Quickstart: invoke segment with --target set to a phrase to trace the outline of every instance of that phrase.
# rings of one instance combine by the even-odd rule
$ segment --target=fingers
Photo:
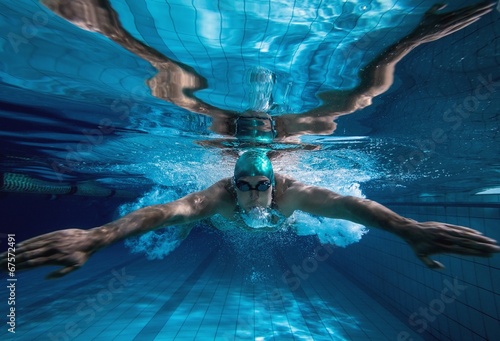
[[[461,11],[457,13],[450,13],[447,22],[448,25],[455,25],[461,27],[465,27],[478,20],[483,16],[488,13],[492,11],[492,6],[484,8],[477,10],[467,10]]]
[[[61,240],[65,238],[76,238],[82,230],[76,229],[68,229],[66,230],[61,230],[52,232],[34,237],[24,241],[18,244],[16,248],[17,252],[21,252],[28,251],[42,247],[49,246],[55,242]]]
[[[20,270],[27,269],[42,265],[54,265],[56,254],[53,248],[44,246],[39,248],[35,249],[30,248],[30,251],[22,251],[16,250],[16,254],[15,261],[16,269]],[[2,257],[1,264],[2,268],[4,265],[4,260]]]
[[[485,14],[491,11],[495,5],[495,3],[493,2],[486,1],[481,3],[462,8],[453,12],[447,13],[448,14],[461,17],[472,16],[480,16]]]
[[[469,240],[464,240],[461,245],[437,244],[438,247],[440,247],[440,251],[434,252],[432,253],[452,253],[469,256],[489,257],[494,252],[500,252],[500,247],[496,245],[487,244],[481,243],[474,243]],[[428,254],[419,253],[417,256],[428,268],[440,270],[445,268],[443,264],[437,261],[433,260],[429,258]]]
[[[448,240],[451,242],[456,242],[457,239],[463,239],[475,241],[485,243],[496,244],[496,241],[483,235],[478,231],[473,230],[465,228],[462,229],[458,226],[452,226],[450,227],[446,227],[446,229],[440,233],[440,237],[444,240]]]
[[[441,252],[445,252],[458,254],[471,256],[490,257],[493,253],[500,252],[500,247],[497,246],[490,243],[483,243],[464,239],[459,241],[455,244],[450,245],[438,244],[442,249]]]
[[[456,12],[446,13],[448,14],[443,14],[440,20],[442,24],[448,26],[451,30],[455,31],[459,29],[463,28],[473,23],[478,20],[484,15],[492,11],[492,6],[486,8],[482,8],[478,10],[474,9],[473,10],[465,9]]]
[[[20,243],[16,247],[19,252],[20,248],[21,250],[25,249],[28,250],[33,248],[33,247],[42,243],[47,243],[47,240],[51,240],[51,236],[55,234],[55,232],[51,232],[51,233],[41,235],[31,238]]]
[[[450,253],[467,256],[490,257],[494,253],[500,252],[500,247],[495,240],[482,235],[481,232],[465,227],[455,225],[436,222],[425,222],[420,225],[422,228],[421,233],[412,239],[407,240],[412,247],[419,259],[430,268],[442,268],[442,264],[429,258],[430,255],[444,253]]]
[[[423,255],[421,254],[416,256],[428,267],[432,269],[440,270],[445,268],[443,264],[437,261],[430,259],[427,255]]]
[[[447,7],[447,4],[435,4],[425,13],[428,14],[435,14],[435,12],[439,11]]]
[[[26,252],[27,252],[45,247],[46,245],[50,245],[51,242],[46,239],[41,239],[34,241],[28,240],[19,244],[16,248],[16,253],[19,254]]]
[[[480,235],[470,234],[466,234],[452,235],[448,234],[446,235],[442,235],[436,239],[434,243],[428,246],[424,252],[429,254],[442,253],[452,253],[471,256],[475,256],[488,257],[497,252],[500,252],[500,248],[497,244],[495,240]]]
[[[21,269],[26,268],[24,263],[29,259],[34,257],[35,258],[42,257],[46,255],[49,250],[38,251],[37,253],[27,252],[21,253],[16,251],[15,258],[13,254],[9,254],[6,252],[0,254],[0,267],[2,271],[7,271],[6,267],[8,262],[16,265],[16,269]],[[10,260],[9,257],[13,257]]]
[[[463,9],[454,14],[453,17],[455,18],[455,22],[462,22],[473,19],[478,19],[484,15],[492,11],[493,9],[493,5],[495,4],[489,3],[488,4],[484,4],[481,6],[473,6],[466,8]]]
[[[445,225],[445,230],[441,232],[436,241],[441,248],[460,250],[464,251],[468,249],[475,250],[485,254],[500,252],[500,248],[498,245],[496,240],[489,238],[481,234],[481,232],[469,228],[453,225]]]
[[[16,268],[20,270],[42,265],[55,265],[50,262],[55,260],[49,256],[56,254],[56,250],[54,248],[54,243],[57,239],[53,237],[54,233],[50,233],[29,239],[20,243],[16,247],[16,254],[15,258]],[[4,269],[7,263],[7,253],[2,253],[0,256],[0,267]]]
[[[474,17],[472,18],[461,20],[453,26],[448,29],[449,32],[447,34],[453,33],[470,25],[474,23],[479,20],[480,20],[480,17]]]
[[[469,233],[478,235],[482,235],[482,233],[480,231],[467,227],[457,225],[447,224],[445,222],[444,226],[451,231],[453,230],[467,232]]]
[[[78,269],[81,266],[77,265],[72,265],[74,266],[68,266],[59,270],[50,273],[44,278],[49,279],[56,279],[64,276],[73,271]]]
[[[472,11],[478,12],[482,12],[493,9],[493,8],[496,4],[495,2],[489,1],[484,1],[484,2],[474,5],[469,6],[469,9]]]
[[[415,30],[415,38],[419,44],[437,40],[460,30],[474,23],[487,13],[493,10],[494,3],[488,2],[483,2],[483,3],[463,8],[455,11],[444,13],[438,12],[447,6],[439,4],[433,6],[427,11],[419,25]]]
[[[44,238],[36,237],[19,244],[20,246],[16,247],[15,266],[17,270],[24,270],[47,265],[70,265],[75,263],[68,255],[54,247],[52,238],[48,238]],[[0,266],[2,270],[6,270],[7,262],[7,253],[0,254]]]
[[[468,227],[450,224],[437,222],[431,222],[433,221],[424,223],[425,226],[430,228],[437,227],[442,231],[440,233],[443,237],[447,235],[459,237],[466,237],[467,239],[471,239],[485,242],[496,243],[495,240],[484,236],[482,232]]]
[[[500,251],[500,247],[498,245],[496,240],[486,237],[487,236],[468,234],[464,234],[457,237],[458,240],[457,240],[456,244],[463,244],[470,245],[472,248],[475,244],[479,248],[489,246],[492,252],[496,252]]]
[[[80,268],[82,264],[74,264],[74,261],[70,259],[61,259],[60,255],[52,254],[50,250],[45,250],[36,250],[23,253],[23,257],[16,257],[16,270],[22,270],[48,265],[61,265],[65,263],[70,265],[46,275],[46,279],[54,279],[62,277],[71,272]],[[0,266],[2,271],[7,271],[6,266],[7,262],[6,253],[1,253]]]
[[[35,256],[29,257],[16,262],[16,269],[21,270],[30,269],[36,267],[48,265],[62,265],[62,260],[61,262],[60,256],[54,254],[46,253],[40,253]]]
[[[439,18],[438,22],[439,21],[449,26],[459,24],[472,19],[477,19],[486,14],[492,11],[495,4],[490,2],[483,2],[483,3],[474,5],[457,10],[452,12],[444,13],[436,13],[445,8],[447,5],[437,4],[432,7],[425,13],[425,17],[429,19],[432,17]],[[464,27],[468,25],[462,26]]]

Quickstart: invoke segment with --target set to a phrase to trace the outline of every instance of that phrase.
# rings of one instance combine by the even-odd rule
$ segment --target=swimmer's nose
[[[250,194],[252,199],[255,198],[259,198],[259,192],[256,190],[251,190],[250,192],[252,193]]]

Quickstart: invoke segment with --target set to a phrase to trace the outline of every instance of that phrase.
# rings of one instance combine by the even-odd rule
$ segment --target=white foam
[[[293,153],[285,154],[273,162],[276,172],[287,174],[304,183],[323,187],[343,195],[348,195],[365,198],[360,187],[361,183],[380,176],[376,160],[369,155],[360,151],[347,150],[325,150],[315,153]],[[155,182],[164,186],[176,186],[168,188],[160,187],[154,189],[135,202],[124,205],[119,209],[122,215],[145,206],[169,202],[173,201],[189,193],[200,190],[209,186],[232,171],[233,163],[225,157],[213,154],[206,154],[193,161],[186,161],[185,156],[181,157],[177,150],[170,150],[167,161],[154,160],[148,164],[144,171],[145,175]],[[288,221],[299,236],[316,235],[323,244],[333,244],[343,247],[359,241],[368,230],[363,226],[349,221],[319,217],[297,211]],[[178,227],[168,227],[137,237],[129,239],[125,244],[134,252],[144,253],[150,259],[162,258],[175,249],[179,244],[176,238]],[[268,222],[262,212],[254,212],[259,214],[250,217],[257,223],[256,227],[267,225]],[[186,159],[191,160],[192,154]],[[250,232],[251,238],[256,238]]]
[[[368,232],[366,228],[362,225],[345,220],[327,218],[314,216],[299,211],[294,213],[295,223],[295,227],[297,234],[301,236],[308,235],[317,235],[322,244],[333,244],[341,247],[345,247],[360,240],[364,234]],[[358,184],[354,184],[346,188],[340,188],[338,192],[342,192],[343,195],[350,195],[364,198],[364,195],[362,194]]]
[[[170,226],[165,228],[149,232],[139,236],[129,238],[125,240],[125,246],[129,248],[132,253],[144,253],[148,259],[162,259],[169,254],[179,246],[180,242],[177,236],[180,228],[176,226]],[[159,188],[155,188],[136,201],[131,203],[122,205],[119,209],[120,216],[126,215],[131,212],[147,206],[169,202],[178,199],[178,195],[175,192]]]

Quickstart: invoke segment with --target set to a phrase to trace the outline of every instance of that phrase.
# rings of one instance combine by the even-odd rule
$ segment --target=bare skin
[[[16,270],[29,269],[46,265],[55,265],[64,267],[49,274],[46,278],[58,278],[78,269],[97,251],[125,238],[172,225],[182,225],[187,227],[179,235],[180,240],[185,238],[191,229],[186,224],[218,214],[229,220],[235,220],[240,208],[246,210],[257,205],[270,205],[273,193],[273,186],[263,192],[254,191],[242,192],[233,188],[232,180],[227,178],[219,181],[203,191],[193,193],[170,203],[145,207],[107,224],[89,230],[77,229],[65,229],[38,236],[18,244],[16,251]],[[406,241],[421,261],[430,268],[438,269],[443,268],[442,264],[429,258],[430,254],[451,253],[462,255],[488,257],[500,251],[496,241],[484,236],[478,231],[465,227],[438,222],[419,222],[401,216],[374,201],[348,196],[344,196],[323,188],[306,185],[286,176],[275,174],[276,181],[274,197],[278,210],[285,216],[289,216],[297,210],[330,218],[343,219],[364,225],[368,227],[381,229],[394,234]],[[266,177],[261,176],[243,178],[253,186]],[[0,267],[5,269],[7,261],[7,254],[3,252],[0,256]]]
[[[61,277],[79,268],[97,251],[122,239],[172,225],[187,226],[178,237],[183,240],[189,232],[189,223],[218,214],[229,220],[235,220],[241,206],[244,210],[256,205],[269,206],[273,193],[273,187],[264,192],[250,191],[245,193],[232,189],[232,181],[228,178],[219,181],[205,190],[191,194],[170,203],[146,207],[131,213],[118,220],[89,230],[77,229],[66,229],[42,235],[20,243],[16,249],[16,268],[21,270],[47,265],[63,266],[50,274],[49,278]],[[478,231],[460,226],[437,222],[418,222],[401,216],[376,202],[349,196],[343,196],[323,188],[306,185],[288,177],[276,174],[276,184],[274,190],[274,199],[278,209],[285,217],[297,210],[330,218],[345,219],[373,228],[378,228],[394,234],[406,241],[423,263],[430,268],[443,268],[442,264],[428,257],[433,254],[446,253],[486,257],[500,251],[496,241],[484,236]],[[382,52],[376,59],[359,71],[360,84],[354,89],[343,91],[329,91],[319,95],[324,104],[306,113],[283,115],[276,119],[277,139],[309,133],[318,134],[331,134],[336,126],[331,122],[338,116],[348,114],[370,105],[373,98],[385,92],[392,85],[396,64],[417,46],[449,35],[473,23],[492,10],[493,3],[485,2],[449,13],[438,13],[444,6],[438,5],[431,8],[414,31]],[[136,40],[120,26],[118,17],[107,1],[87,0],[80,2],[57,0],[44,0],[44,4],[63,17],[85,29],[101,33],[149,62],[158,70],[158,74],[148,82],[153,95],[190,111],[211,116],[214,120],[212,130],[228,136],[235,129],[230,125],[239,114],[220,109],[203,102],[194,96],[195,91],[207,88],[206,80],[187,65],[168,59],[155,50]],[[8,257],[5,253],[0,255],[0,267],[5,269]],[[263,177],[247,177],[246,181],[254,185]],[[82,3],[84,8],[78,8]]]
[[[486,1],[451,12],[443,13],[444,4],[435,5],[428,10],[416,28],[406,36],[385,49],[371,62],[360,70],[358,75],[360,82],[355,88],[344,90],[329,90],[318,95],[323,102],[321,106],[305,112],[284,114],[274,117],[276,134],[275,141],[286,142],[296,142],[296,137],[306,134],[331,135],[337,127],[333,121],[340,116],[353,113],[370,105],[373,99],[387,91],[393,85],[395,69],[398,62],[420,45],[437,40],[454,33],[472,24],[491,11],[495,3]],[[195,92],[207,88],[208,82],[191,67],[180,62],[170,59],[155,49],[137,40],[122,27],[118,15],[107,0],[83,0],[79,1],[59,0],[40,0],[43,4],[57,14],[80,28],[102,34],[131,52],[147,61],[159,72],[147,82],[153,96],[174,104],[191,112],[210,116],[212,120],[211,130],[221,135],[235,136],[236,118],[245,114],[222,109],[204,102],[195,96]]]

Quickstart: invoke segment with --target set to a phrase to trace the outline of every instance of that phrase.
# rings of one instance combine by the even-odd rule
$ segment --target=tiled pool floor
[[[377,302],[339,273],[322,258],[336,255],[325,253],[307,256],[300,252],[291,252],[287,248],[267,250],[257,265],[220,245],[186,242],[164,260],[147,261],[142,255],[131,255],[119,245],[95,255],[85,267],[65,278],[49,282],[42,279],[48,268],[18,273],[16,334],[7,333],[6,326],[0,332],[0,339],[65,341],[74,340],[229,340],[396,340],[399,332],[409,332],[410,328],[385,309]],[[417,335],[412,335],[413,340],[421,340]]]

